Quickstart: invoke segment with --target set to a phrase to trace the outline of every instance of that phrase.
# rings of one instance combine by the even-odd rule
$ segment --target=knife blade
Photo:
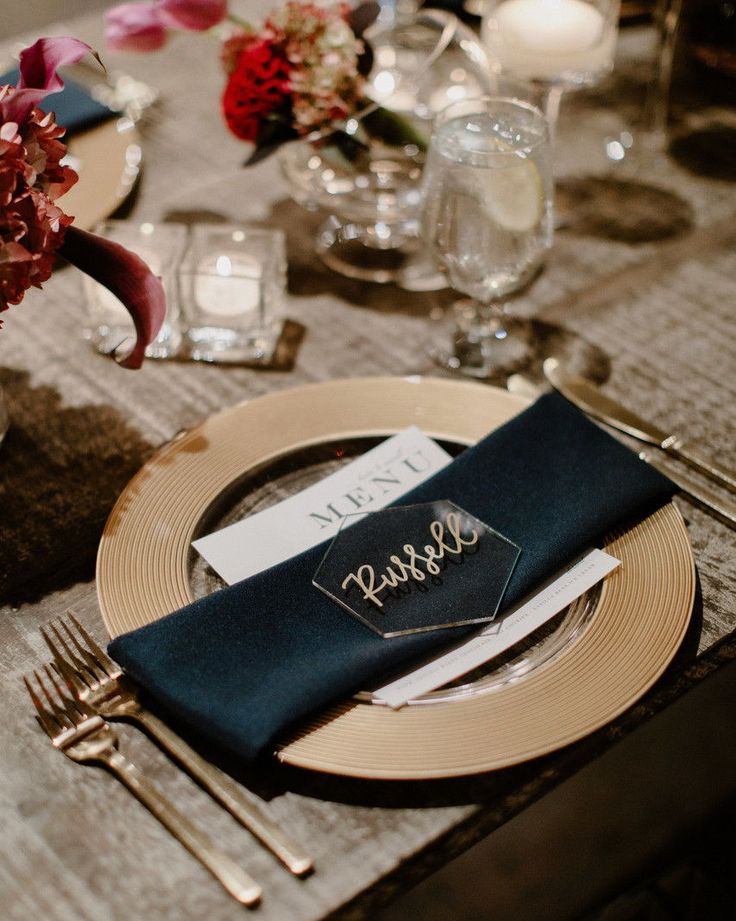
[[[588,414],[637,439],[653,445],[681,460],[730,491],[736,492],[736,473],[687,443],[677,435],[671,434],[642,418],[612,398],[604,394],[593,384],[581,377],[564,370],[557,359],[549,358],[544,361],[543,368],[545,376],[552,386],[575,405]]]
[[[677,486],[680,491],[698,505],[704,508],[729,527],[736,529],[736,503],[727,498],[718,495],[686,476],[673,471],[671,465],[663,462],[653,455],[652,451],[641,451],[638,457],[666,476]]]

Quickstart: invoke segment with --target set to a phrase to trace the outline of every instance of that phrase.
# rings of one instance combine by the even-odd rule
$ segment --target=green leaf
[[[291,116],[290,111],[271,114],[262,122],[258,136],[255,143],[255,148],[243,165],[247,166],[253,165],[265,159],[273,153],[283,144],[294,139],[298,136],[291,124]]]
[[[365,172],[370,166],[370,149],[367,144],[354,135],[347,134],[344,130],[337,130],[328,136],[320,147],[320,153],[324,159],[339,168],[357,172]]]
[[[392,146],[399,146],[414,145],[421,151],[426,151],[428,146],[428,138],[406,117],[383,107],[378,108],[362,117],[358,116],[367,133],[374,137],[382,140]]]

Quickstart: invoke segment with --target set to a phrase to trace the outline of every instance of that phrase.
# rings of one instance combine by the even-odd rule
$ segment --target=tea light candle
[[[491,54],[504,70],[526,79],[555,80],[566,74],[592,74],[609,69],[612,63],[616,33],[615,26],[607,24],[603,15],[596,7],[581,0],[505,0],[486,15],[483,30],[485,40]]]
[[[232,252],[208,255],[198,263],[194,283],[194,296],[199,309],[210,315],[232,318],[241,315],[246,316],[258,308],[261,301],[262,267],[258,260],[245,254]]]

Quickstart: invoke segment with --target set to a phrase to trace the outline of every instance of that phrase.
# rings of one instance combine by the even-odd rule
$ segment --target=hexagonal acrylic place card
[[[521,551],[519,547],[475,517],[450,501],[443,500],[413,505],[391,507],[371,513],[348,516],[332,542],[313,579],[313,584],[368,627],[386,638],[424,631],[490,621],[494,619]]]

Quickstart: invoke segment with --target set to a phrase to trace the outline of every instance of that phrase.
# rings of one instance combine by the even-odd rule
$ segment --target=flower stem
[[[249,22],[243,19],[228,12],[225,18],[230,22],[240,27],[251,31],[255,31],[252,26]]]

